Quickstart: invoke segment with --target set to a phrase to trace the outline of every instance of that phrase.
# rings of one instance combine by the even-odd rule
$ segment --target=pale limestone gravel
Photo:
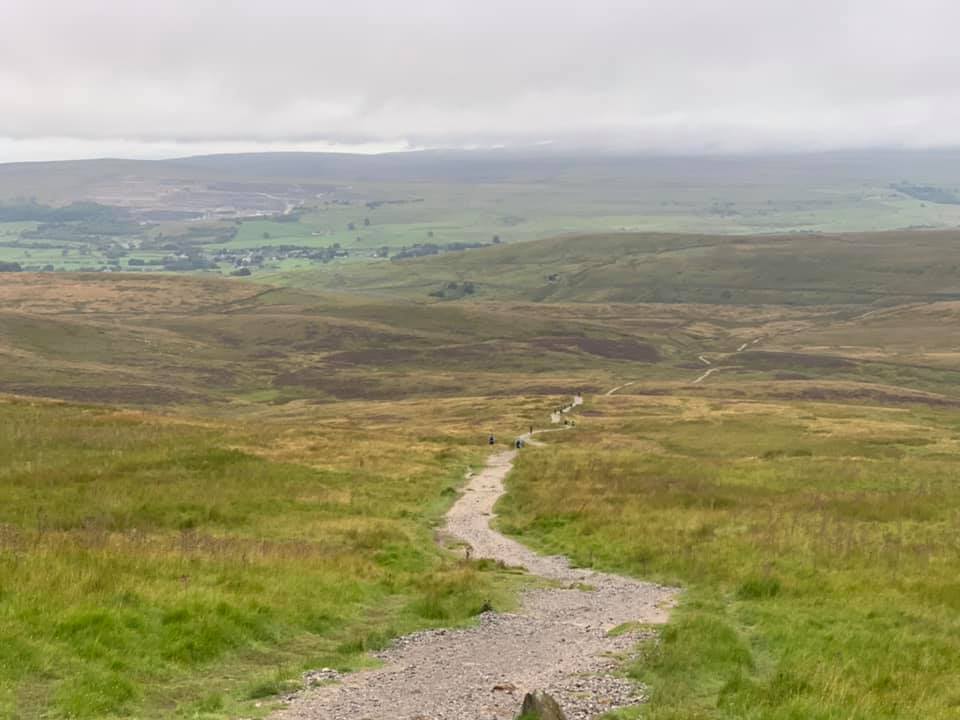
[[[482,471],[471,477],[465,491],[447,515],[446,533],[468,544],[472,558],[492,558],[560,583],[556,589],[538,589],[524,593],[520,613],[484,613],[475,627],[457,630],[431,630],[400,638],[378,656],[385,662],[383,668],[342,676],[339,683],[310,688],[287,699],[290,704],[273,717],[277,720],[505,720],[516,717],[524,693],[538,688],[554,694],[571,720],[587,720],[606,711],[643,701],[643,688],[615,675],[619,657],[630,652],[643,632],[608,637],[607,631],[626,622],[664,623],[674,600],[675,589],[590,570],[571,568],[565,558],[539,556],[519,543],[491,529],[489,522],[517,450],[493,454]]]

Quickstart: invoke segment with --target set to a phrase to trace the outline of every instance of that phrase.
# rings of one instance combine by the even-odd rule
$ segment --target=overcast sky
[[[270,149],[341,149],[373,151],[411,147],[513,145],[548,142],[588,146],[611,145],[663,152],[722,152],[817,149],[874,145],[924,147],[960,144],[960,2],[949,0],[297,0],[0,0],[0,161],[104,156],[165,157],[207,152]]]

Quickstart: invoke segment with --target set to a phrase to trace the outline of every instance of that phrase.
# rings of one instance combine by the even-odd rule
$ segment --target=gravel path
[[[700,383],[714,373],[719,371],[724,368],[716,367],[712,367],[705,372],[694,380],[693,380],[692,384],[698,384]]]
[[[471,477],[462,496],[449,512],[446,533],[468,544],[472,558],[491,557],[556,582],[558,587],[525,592],[520,613],[484,613],[476,627],[458,630],[431,630],[400,638],[378,656],[385,662],[382,668],[341,677],[324,669],[306,679],[338,682],[309,689],[290,698],[288,707],[275,716],[276,720],[504,720],[516,717],[524,693],[538,688],[556,696],[570,720],[586,720],[609,710],[643,701],[643,688],[613,674],[618,664],[614,655],[630,652],[644,631],[608,637],[608,630],[628,622],[665,623],[675,595],[674,589],[589,570],[571,568],[564,557],[544,557],[491,529],[489,523],[517,450],[494,453],[480,472]]]
[[[631,381],[615,387],[609,390],[604,394],[607,396],[612,396],[620,390],[635,384],[636,381]]]

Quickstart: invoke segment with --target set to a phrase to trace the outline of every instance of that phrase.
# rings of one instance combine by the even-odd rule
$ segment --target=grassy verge
[[[954,718],[960,707],[960,583],[960,493],[955,470],[960,453],[960,415],[925,409],[885,409],[819,404],[785,404],[639,398],[598,399],[578,431],[557,439],[561,447],[530,451],[521,458],[501,508],[503,528],[545,551],[567,553],[579,563],[680,584],[687,590],[670,623],[629,672],[652,687],[651,701],[640,713],[647,718]]]
[[[205,717],[261,714],[273,704],[269,699],[303,669],[324,665],[347,669],[366,663],[365,651],[383,646],[392,636],[423,626],[466,622],[486,604],[508,605],[510,578],[490,566],[455,561],[434,546],[433,527],[453,497],[466,465],[479,459],[477,450],[451,436],[413,442],[401,432],[390,447],[387,435],[376,449],[391,456],[389,472],[375,463],[355,464],[350,457],[325,462],[309,453],[288,453],[313,459],[308,465],[283,460],[290,425],[246,427],[55,404],[13,401],[0,403],[0,621],[0,716],[12,718]],[[349,443],[350,431],[329,429],[313,455]]]

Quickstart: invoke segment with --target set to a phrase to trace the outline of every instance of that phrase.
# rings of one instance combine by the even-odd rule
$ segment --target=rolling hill
[[[295,285],[427,298],[432,293],[463,299],[462,283],[470,283],[473,291],[467,299],[523,300],[535,302],[636,302],[803,305],[892,303],[960,297],[960,231],[907,231],[882,233],[804,234],[737,236],[649,233],[629,233],[570,235],[515,245],[487,248],[429,258],[352,265],[266,278]]]
[[[509,610],[525,578],[493,562],[460,557],[436,545],[438,525],[470,469],[482,464],[489,434],[508,441],[580,391],[575,432],[546,435],[547,445],[523,449],[500,508],[502,529],[546,552],[570,554],[578,562],[685,587],[673,621],[623,669],[652,688],[650,713],[714,718],[722,702],[763,706],[804,718],[811,707],[828,708],[827,718],[893,716],[906,700],[935,718],[950,717],[956,659],[955,471],[957,453],[957,233],[946,231],[845,235],[730,236],[629,233],[566,236],[432,257],[376,262],[273,277],[296,288],[215,277],[140,273],[14,273],[0,280],[0,611],[0,715],[23,718],[262,717],[314,668],[369,668],[370,652],[415,629],[468,623],[488,609]]]

